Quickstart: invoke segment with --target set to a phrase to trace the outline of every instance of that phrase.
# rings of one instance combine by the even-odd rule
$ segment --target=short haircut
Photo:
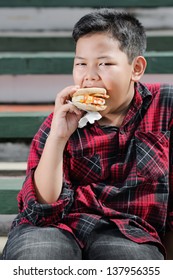
[[[143,26],[138,19],[128,13],[124,12],[119,12],[114,9],[100,9],[92,12],[83,16],[75,25],[73,29],[72,35],[76,43],[82,36],[94,33],[106,33],[110,36],[118,41],[120,50],[127,54],[129,63],[132,63],[133,59],[138,56],[143,56],[146,49],[146,35],[145,30]]]

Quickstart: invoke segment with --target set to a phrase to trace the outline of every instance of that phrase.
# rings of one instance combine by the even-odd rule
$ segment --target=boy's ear
[[[140,80],[144,73],[147,65],[146,59],[142,56],[137,56],[139,57],[136,57],[132,63],[133,68],[132,75],[132,76],[131,80],[135,82],[138,82]]]

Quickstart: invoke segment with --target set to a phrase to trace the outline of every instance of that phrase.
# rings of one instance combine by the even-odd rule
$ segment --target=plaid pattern
[[[102,219],[115,223],[126,237],[138,243],[155,242],[163,249],[161,241],[166,229],[173,230],[173,198],[172,143],[173,86],[156,84],[145,84],[138,83],[135,88],[135,95],[131,106],[120,128],[110,127],[101,127],[98,122],[76,130],[67,143],[64,153],[64,178],[63,189],[60,197],[56,203],[50,205],[38,203],[34,189],[33,174],[42,153],[50,129],[52,114],[46,119],[33,139],[29,156],[27,174],[23,187],[18,196],[19,213],[12,226],[23,223],[29,223],[35,225],[60,227],[72,233],[81,246],[85,245],[88,236],[98,221]]]

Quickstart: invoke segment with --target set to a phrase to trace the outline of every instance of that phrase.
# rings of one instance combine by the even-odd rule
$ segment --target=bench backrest
[[[74,1],[68,0],[59,1],[55,0],[48,0],[50,1],[44,0],[40,1],[40,0],[1,0],[0,3],[0,7],[74,7],[91,7],[95,8],[106,7],[106,8],[111,7],[131,8],[142,7],[147,7],[151,8],[156,7],[168,7],[173,6],[172,0],[153,0],[155,1],[145,0],[141,1],[135,0],[120,0],[122,1],[116,0],[81,0],[72,0]]]

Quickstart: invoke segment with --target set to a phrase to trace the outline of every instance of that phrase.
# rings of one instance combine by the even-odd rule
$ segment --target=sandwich
[[[102,111],[106,109],[107,107],[106,103],[106,99],[109,98],[109,95],[107,95],[106,89],[93,87],[94,88],[81,88],[79,89],[73,94],[72,99],[72,103],[78,108],[85,111]]]

